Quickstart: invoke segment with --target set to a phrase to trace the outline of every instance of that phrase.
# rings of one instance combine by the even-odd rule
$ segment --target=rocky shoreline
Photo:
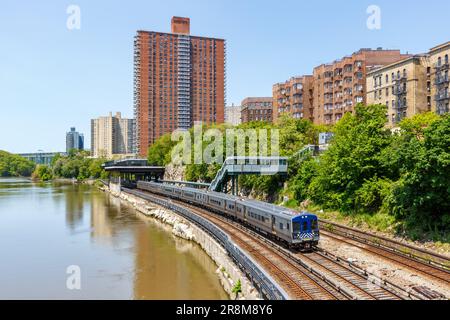
[[[135,208],[142,215],[150,219],[156,219],[172,227],[172,235],[182,238],[189,241],[193,241],[201,246],[202,249],[208,254],[218,267],[216,271],[222,286],[232,300],[237,296],[232,292],[238,281],[241,285],[241,291],[236,298],[239,300],[258,300],[262,298],[259,293],[245,275],[228,255],[225,249],[206,232],[181,216],[167,209],[148,201],[126,193],[106,187],[99,188],[120,199]]]

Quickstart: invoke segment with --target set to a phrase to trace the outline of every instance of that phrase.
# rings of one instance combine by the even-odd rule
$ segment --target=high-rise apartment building
[[[225,107],[225,122],[234,126],[239,125],[241,122],[241,113],[242,107],[240,106],[236,106],[233,104],[234,105]]]
[[[388,112],[387,117],[390,126],[394,126],[405,117],[410,117],[415,114],[431,110],[432,104],[430,63],[428,55],[415,55],[408,58],[368,72],[366,81],[367,93],[367,104],[382,104],[388,106]]]
[[[71,127],[69,132],[66,133],[66,152],[69,153],[69,151],[73,149],[78,150],[83,150],[84,148],[84,135],[78,132],[77,132],[75,127]]]
[[[439,114],[442,114],[450,112],[449,104],[450,100],[449,83],[449,69],[450,41],[432,48],[429,50],[430,66],[429,73],[431,78],[432,96],[432,110]]]
[[[273,105],[272,101],[273,101],[272,97],[248,97],[243,100],[241,104],[242,107],[241,112],[241,122],[244,123],[255,121],[260,121],[273,122]]]
[[[136,123],[136,151],[142,156],[146,156],[149,145],[162,135],[178,129],[189,129],[197,120],[207,124],[224,122],[225,90],[225,40],[190,35],[190,18],[173,17],[171,23],[171,33],[167,33],[147,31],[138,31],[134,43],[134,108]]]
[[[105,117],[101,117],[91,120],[91,155],[94,157],[102,157],[111,158],[115,155],[125,155],[134,153],[133,147],[134,137],[134,119],[130,119],[122,118],[120,112],[118,112],[113,117],[112,113]]]
[[[304,118],[309,120],[314,121],[313,102],[313,76],[302,76],[300,77],[294,77],[283,83],[278,83],[273,86],[273,120],[276,121],[282,113],[289,113],[295,118],[300,119]]]
[[[366,81],[367,73],[377,67],[387,65],[409,57],[409,55],[401,54],[399,50],[384,50],[380,48],[375,50],[369,49],[361,49],[349,56],[329,64],[324,64],[314,68],[313,74],[314,78],[313,101],[314,117],[314,122],[318,124],[334,124],[347,112],[354,112],[355,105],[359,103],[366,104]]]

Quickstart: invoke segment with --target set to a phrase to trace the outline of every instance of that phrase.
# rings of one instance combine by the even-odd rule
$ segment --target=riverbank
[[[261,298],[258,292],[244,274],[228,255],[225,249],[206,232],[194,224],[177,214],[167,209],[145,200],[126,193],[103,186],[100,189],[113,195],[134,208],[141,214],[149,219],[156,219],[172,227],[172,231],[173,235],[198,244],[215,263],[217,267],[216,272],[222,286],[232,300],[237,296],[232,291],[240,282],[241,291],[238,295],[237,300],[256,300]]]

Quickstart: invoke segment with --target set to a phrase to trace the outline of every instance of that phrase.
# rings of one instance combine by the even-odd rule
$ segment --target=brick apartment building
[[[366,104],[366,81],[367,73],[377,67],[387,65],[409,57],[410,55],[401,54],[399,50],[384,50],[379,48],[375,50],[369,49],[362,49],[342,59],[329,64],[324,64],[314,68],[313,74],[314,80],[313,98],[314,120],[315,124],[334,124],[347,112],[354,112],[355,105],[359,103]]]
[[[273,93],[273,121],[275,122],[282,113],[290,113],[293,117],[298,119],[302,118],[314,121],[313,100],[313,76],[308,76],[294,77],[283,83],[274,84],[272,89]]]
[[[255,121],[260,121],[273,122],[273,107],[272,103],[273,99],[272,97],[248,97],[243,100],[241,104],[241,123],[245,123]]]
[[[137,31],[134,42],[134,115],[136,120],[135,133],[135,149],[139,155],[146,156],[148,148],[154,141],[164,134],[169,133],[177,129],[189,129],[195,121],[201,121],[206,124],[224,122],[225,90],[225,55],[226,49],[225,40],[220,39],[194,36],[190,35],[190,18],[173,17],[171,23],[171,33],[147,31]]]
[[[390,126],[394,126],[404,118],[409,117],[421,112],[431,111],[441,114],[449,112],[449,103],[450,99],[449,86],[449,67],[450,41],[430,49],[428,53],[416,55],[410,57],[389,65],[377,68],[369,72],[367,76],[367,104],[373,104],[375,103],[387,105],[388,109],[388,120]]]
[[[450,112],[450,105],[449,107],[450,97],[449,85],[450,79],[449,75],[450,65],[449,59],[450,53],[450,41],[445,43],[431,48],[428,54],[430,63],[428,71],[430,75],[431,84],[432,104],[431,109],[438,114],[442,114]]]
[[[388,106],[388,113],[387,115],[389,126],[394,126],[405,117],[410,117],[415,114],[431,110],[432,101],[431,96],[431,76],[429,72],[429,57],[426,55],[415,55],[410,57],[386,66],[375,69],[367,74],[367,104],[382,104]]]

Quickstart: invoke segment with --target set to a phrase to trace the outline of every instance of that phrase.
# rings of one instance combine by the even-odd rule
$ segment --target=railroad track
[[[436,281],[438,281],[450,287],[450,272],[447,270],[432,264],[427,264],[414,258],[408,257],[391,250],[387,249],[383,246],[379,246],[370,242],[364,241],[354,237],[349,237],[322,230],[321,234],[326,236],[336,241],[350,245],[361,249],[365,251],[402,266],[410,270],[412,270]]]
[[[303,300],[337,300],[347,299],[346,295],[336,290],[321,279],[310,274],[299,265],[267,245],[259,239],[248,233],[243,233],[241,228],[237,227],[233,222],[228,221],[217,215],[212,215],[208,211],[186,203],[184,202],[172,199],[171,201],[176,204],[188,208],[196,214],[210,221],[227,233],[237,245],[246,251],[268,271],[288,293],[292,299]],[[158,195],[152,194],[154,197],[165,198]]]
[[[403,299],[400,295],[382,286],[381,281],[377,279],[373,279],[369,276],[356,272],[342,263],[329,257],[325,254],[319,251],[316,251],[308,254],[304,254],[297,256],[301,259],[306,260],[307,263],[333,278],[348,290],[352,292],[357,299],[362,300],[399,300]]]
[[[325,230],[334,234],[346,237],[362,243],[384,249],[405,257],[411,260],[417,260],[417,261],[427,265],[431,265],[441,270],[450,272],[450,258],[446,256],[424,249],[392,239],[346,226],[322,219],[319,221],[321,230]]]
[[[379,279],[370,278],[366,273],[353,269],[329,253],[316,251],[306,255],[301,253],[293,254],[286,249],[274,243],[257,233],[221,215],[211,215],[209,211],[184,202],[171,199],[173,203],[186,207],[220,227],[232,237],[233,241],[255,258],[283,287],[290,294],[291,298],[307,300],[314,299],[358,299],[381,300],[395,300],[413,298],[420,299],[420,297],[387,287],[383,281]],[[152,194],[152,196],[164,199],[164,197]],[[146,192],[137,191],[141,194]]]

